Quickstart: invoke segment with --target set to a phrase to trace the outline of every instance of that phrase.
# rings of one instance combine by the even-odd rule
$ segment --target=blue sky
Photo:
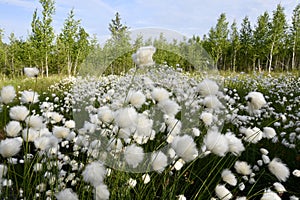
[[[96,34],[100,41],[109,36],[108,25],[114,17],[115,12],[119,12],[124,23],[133,30],[136,29],[153,27],[174,30],[188,37],[195,35],[202,35],[208,33],[209,29],[216,24],[217,19],[222,12],[226,13],[227,18],[230,23],[235,19],[239,25],[246,15],[250,18],[252,25],[256,22],[257,17],[265,11],[269,11],[270,16],[278,3],[285,7],[285,13],[289,21],[293,10],[299,2],[299,0],[83,0],[56,0],[56,13],[54,17],[53,25],[56,33],[59,33],[70,10],[74,8],[76,19],[82,19],[81,25],[91,34]],[[4,29],[6,38],[13,31],[18,38],[26,39],[31,29],[30,25],[33,13],[35,8],[41,9],[38,0],[0,0],[0,28]]]

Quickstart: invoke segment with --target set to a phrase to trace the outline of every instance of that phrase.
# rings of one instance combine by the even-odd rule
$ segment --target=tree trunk
[[[272,66],[273,52],[274,46],[274,42],[272,42],[270,53],[270,57],[269,61],[268,72],[269,74],[271,71]]]
[[[236,62],[236,52],[237,54],[236,50],[234,50],[233,61],[233,72],[237,71],[236,70],[236,66],[235,68]]]
[[[48,72],[49,74],[48,69],[48,54],[46,51],[45,63],[46,77],[48,77]]]
[[[295,66],[295,59],[296,45],[296,38],[295,36],[294,41],[292,53],[292,60],[291,69],[294,70]]]

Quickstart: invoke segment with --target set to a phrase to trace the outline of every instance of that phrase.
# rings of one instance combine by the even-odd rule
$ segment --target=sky
[[[290,22],[293,10],[300,1],[300,0],[55,0],[56,13],[53,17],[53,24],[56,34],[60,32],[63,26],[64,21],[67,17],[71,9],[74,9],[75,15],[75,19],[81,19],[81,24],[90,35],[96,35],[100,43],[106,40],[110,33],[108,29],[108,25],[115,16],[115,12],[119,12],[123,24],[127,26],[133,31],[148,28],[156,28],[162,30],[170,30],[189,38],[193,35],[197,35],[202,36],[208,33],[209,29],[216,24],[217,20],[221,13],[225,13],[228,21],[231,25],[234,19],[239,25],[247,14],[253,26],[256,23],[257,17],[266,11],[271,15],[279,2],[285,9],[285,14]],[[31,29],[30,25],[31,23],[34,10],[38,9],[39,16],[41,16],[41,7],[38,0],[0,0],[0,29],[4,29],[4,41],[8,41],[9,34],[13,32],[17,38],[26,39],[30,33]]]

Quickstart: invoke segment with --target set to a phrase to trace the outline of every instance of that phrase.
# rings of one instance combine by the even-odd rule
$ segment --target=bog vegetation
[[[213,59],[214,63],[219,69],[235,71],[284,71],[299,70],[300,56],[300,4],[296,6],[292,14],[292,19],[287,19],[283,7],[279,4],[276,9],[271,13],[266,12],[257,17],[256,23],[251,24],[247,15],[239,26],[235,21],[231,22],[227,21],[225,12],[221,14],[216,24],[203,37],[195,35],[191,38],[187,38],[183,41],[169,41],[162,35],[157,38],[149,38],[137,37],[134,42],[130,40],[130,28],[122,24],[119,12],[109,24],[109,29],[111,33],[111,38],[107,40],[105,44],[100,45],[95,36],[89,35],[76,17],[74,10],[70,11],[62,29],[56,36],[52,26],[52,20],[55,13],[55,2],[51,0],[40,0],[42,11],[34,10],[31,26],[31,31],[25,39],[16,38],[13,32],[9,34],[9,43],[3,43],[4,30],[0,30],[0,58],[1,74],[9,77],[21,75],[23,67],[37,67],[42,71],[42,75],[59,74],[76,75],[83,61],[88,57],[101,63],[108,64],[110,70],[106,73],[117,74],[128,71],[133,65],[131,54],[141,46],[154,45],[157,49],[154,56],[157,63],[161,64],[166,61],[171,67],[178,64],[187,71],[193,71],[195,66],[187,61],[186,57],[195,60],[201,60],[198,53],[195,57],[194,52],[203,47]]]

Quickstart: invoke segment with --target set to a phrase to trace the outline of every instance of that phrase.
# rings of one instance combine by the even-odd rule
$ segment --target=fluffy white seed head
[[[234,167],[237,173],[244,175],[250,175],[252,172],[251,167],[247,162],[243,161],[236,161]]]
[[[272,174],[276,176],[279,181],[281,181],[285,182],[288,178],[290,174],[289,168],[279,159],[278,158],[274,158],[268,165],[268,168]]]
[[[118,111],[116,117],[115,116],[115,121],[118,126],[122,128],[131,128],[135,126],[136,124],[138,115],[135,109],[131,107],[127,108],[123,108]]]
[[[275,132],[274,128],[270,127],[264,127],[263,130],[263,137],[266,138],[270,139],[274,137],[275,135],[276,137],[276,130]]]
[[[0,144],[0,153],[2,156],[3,157],[11,157],[19,153],[22,143],[23,140],[19,137],[17,138],[6,138],[6,139],[1,141]]]
[[[226,137],[226,136],[215,130],[208,130],[208,131],[205,137],[204,138],[204,143],[207,149],[213,153],[219,156],[225,156],[229,149],[228,141]]]
[[[248,102],[248,110],[250,114],[251,114],[260,109],[265,105],[266,105],[266,101],[262,93],[258,92],[251,92],[245,97]]]
[[[76,193],[70,188],[67,188],[55,194],[55,196],[57,199],[58,200],[78,200],[78,197]]]
[[[224,169],[221,174],[222,180],[227,183],[233,186],[236,186],[237,182],[237,180],[234,174],[228,169]]]
[[[127,146],[124,153],[125,161],[126,161],[128,165],[133,166],[131,167],[135,168],[143,161],[144,157],[144,153],[143,148],[136,145],[137,144],[132,144],[128,146]]]
[[[106,170],[102,163],[95,161],[87,165],[82,173],[82,174],[84,181],[91,184],[95,187],[96,187],[101,184],[102,184],[106,174]]]
[[[107,185],[103,184],[101,184],[95,187],[95,200],[108,200],[110,195],[110,193],[108,189]]]
[[[0,96],[0,102],[5,103],[3,104],[7,104],[13,101],[16,96],[16,92],[13,86],[9,85],[10,86],[4,86],[1,91]]]
[[[33,91],[23,91],[21,95],[21,97],[20,101],[23,103],[35,103],[39,102],[39,94]]]
[[[246,129],[244,133],[245,135],[245,136],[244,140],[248,142],[256,144],[257,143],[262,139],[263,134],[261,130],[259,128],[255,127],[254,128],[250,128]]]
[[[21,122],[15,121],[11,121],[6,125],[5,129],[5,133],[6,131],[7,136],[11,137],[15,137],[18,136],[22,129],[22,127],[20,123]]]
[[[154,88],[152,92],[151,93],[152,97],[154,100],[159,102],[165,100],[169,98],[169,93],[166,89],[162,88]]]
[[[209,79],[205,79],[200,83],[198,84],[197,89],[197,90],[202,96],[215,95],[218,93],[219,89],[219,87],[216,82]]]
[[[164,170],[168,163],[167,162],[168,160],[166,155],[160,151],[153,153],[151,157],[151,161],[153,170],[154,170],[160,173]]]
[[[11,108],[9,114],[10,118],[14,120],[20,121],[24,121],[29,114],[29,109],[28,111],[27,107],[23,106],[15,106]]]
[[[132,55],[132,58],[135,63],[138,67],[143,67],[150,66],[155,64],[152,57],[156,50],[156,48],[152,46],[143,46],[145,47],[140,47],[135,54]]]
[[[281,198],[274,192],[268,189],[263,193],[263,197],[262,195],[261,200],[281,200]]]
[[[140,91],[130,91],[128,95],[128,99],[127,97],[129,103],[135,107],[138,108],[143,107],[141,106],[145,103],[146,99],[146,96]]]
[[[185,162],[188,162],[194,160],[198,155],[198,151],[196,145],[196,144],[191,136],[187,135],[182,135],[184,136],[178,136],[174,137],[174,139],[172,143],[172,147],[175,151],[178,156],[182,158]]]
[[[215,189],[216,194],[219,199],[226,200],[230,200],[233,196],[232,194],[224,185],[218,184]]]

